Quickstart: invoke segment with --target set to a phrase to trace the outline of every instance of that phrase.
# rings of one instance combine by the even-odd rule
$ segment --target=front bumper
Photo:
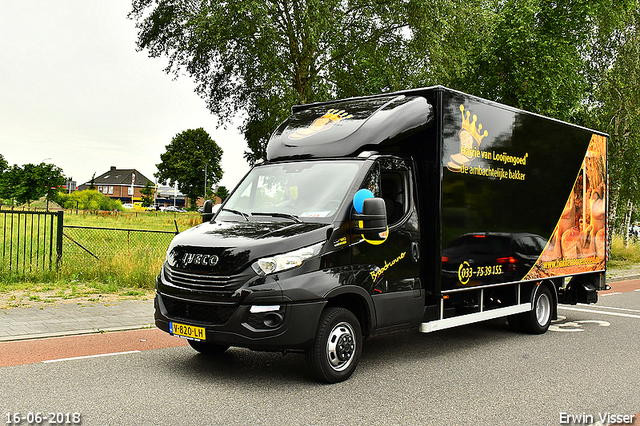
[[[265,306],[222,302],[197,301],[156,291],[155,300],[155,325],[165,332],[170,332],[169,323],[174,322],[206,328],[206,340],[216,344],[243,347],[255,350],[274,351],[289,349],[304,349],[311,345],[315,337],[318,322],[326,301],[316,301],[275,305],[271,304]],[[252,310],[252,306],[258,307]]]

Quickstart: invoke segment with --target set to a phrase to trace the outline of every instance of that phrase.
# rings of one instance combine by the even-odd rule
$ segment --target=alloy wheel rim
[[[353,361],[356,348],[355,337],[355,333],[353,328],[348,322],[341,322],[334,327],[331,332],[327,341],[327,356],[330,366],[336,371],[343,371],[349,367]]]
[[[551,313],[551,304],[548,296],[544,293],[542,293],[539,298],[536,308],[536,317],[537,321],[540,326],[544,326],[548,321],[550,317]]]

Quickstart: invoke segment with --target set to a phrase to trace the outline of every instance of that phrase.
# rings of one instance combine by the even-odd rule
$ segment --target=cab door
[[[370,241],[361,236],[359,241],[352,246],[352,261],[355,269],[368,271],[366,287],[369,291],[374,302],[377,327],[381,328],[415,324],[422,318],[423,303],[419,273],[419,257],[420,249],[418,217],[414,195],[413,173],[410,160],[393,157],[383,157],[376,160],[362,186],[372,191],[375,196],[384,199],[387,213],[388,229],[387,237],[382,241]]]

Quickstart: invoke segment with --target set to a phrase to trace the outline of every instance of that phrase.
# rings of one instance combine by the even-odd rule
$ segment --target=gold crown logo
[[[460,105],[460,109],[462,116],[462,124],[461,129],[466,131],[480,144],[483,138],[489,134],[485,129],[484,133],[480,133],[482,130],[482,124],[478,124],[477,130],[476,127],[477,116],[474,113],[472,122],[469,121],[470,113],[468,110],[466,113],[466,118],[465,116],[464,105]]]
[[[352,117],[352,115],[343,110],[331,109],[324,114],[321,118],[326,118],[331,120],[335,122],[339,121],[343,119],[350,118]]]

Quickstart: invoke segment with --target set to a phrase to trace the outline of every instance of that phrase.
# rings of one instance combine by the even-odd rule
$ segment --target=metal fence
[[[124,260],[159,255],[164,259],[164,252],[177,232],[148,230],[75,226],[64,226],[63,234],[64,238],[63,246],[64,262],[84,261],[92,259],[107,261],[117,258]]]
[[[0,210],[0,240],[2,244],[0,251],[0,274],[17,274],[21,276],[50,271],[66,274],[70,276],[78,275],[98,277],[110,274],[138,274],[140,270],[149,269],[149,274],[157,273],[171,239],[179,232],[176,225],[176,231],[164,231],[64,225],[63,211],[48,212]]]
[[[0,272],[23,273],[56,269],[59,264],[62,254],[62,238],[63,212],[45,212],[5,210],[0,210],[0,239],[2,243],[2,250],[0,264]]]

